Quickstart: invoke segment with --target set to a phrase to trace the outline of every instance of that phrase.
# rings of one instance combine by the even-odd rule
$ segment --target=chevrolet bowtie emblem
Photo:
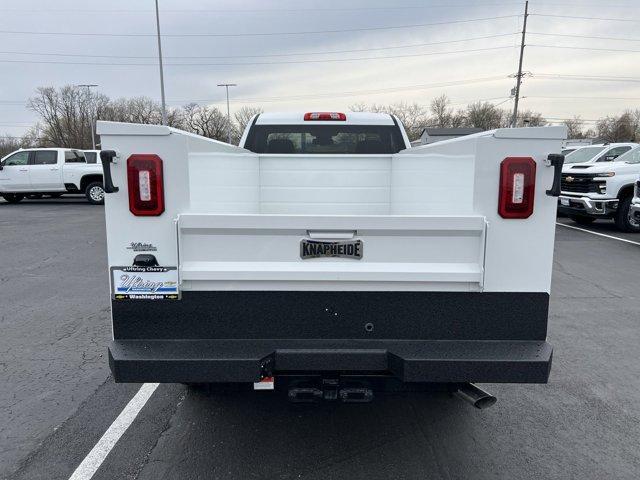
[[[572,182],[574,181],[574,177],[569,176],[564,179],[568,182]]]

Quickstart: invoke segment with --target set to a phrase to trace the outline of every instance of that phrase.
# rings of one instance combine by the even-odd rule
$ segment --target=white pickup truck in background
[[[598,219],[613,219],[618,229],[625,232],[640,232],[640,223],[632,211],[631,207],[634,189],[634,184],[640,174],[640,146],[636,145],[625,153],[610,160],[594,162],[569,163],[564,165],[563,169],[561,189],[562,193],[559,198],[558,211],[566,215],[577,223],[587,225]],[[574,154],[567,156],[568,161]]]
[[[66,193],[84,193],[88,201],[93,204],[103,204],[104,198],[102,164],[87,164],[83,151],[73,149],[53,148],[36,148],[19,150],[8,155],[0,160],[0,196],[10,203],[16,203],[20,201],[26,196],[38,196],[47,195],[51,197],[59,197]]]
[[[285,390],[292,401],[339,399],[345,401],[369,401],[374,389],[443,387],[460,393],[479,407],[490,404],[486,395],[469,382],[546,383],[549,375],[553,350],[546,340],[557,200],[562,164],[561,148],[565,127],[500,129],[411,149],[399,120],[388,114],[312,112],[257,115],[249,124],[238,147],[163,126],[98,122],[105,176],[105,208],[112,301],[113,341],[108,348],[110,365],[116,382],[168,382],[263,385]]]

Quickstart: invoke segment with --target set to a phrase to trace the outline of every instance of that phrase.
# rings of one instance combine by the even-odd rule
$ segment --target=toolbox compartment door
[[[483,216],[311,216],[289,215],[213,214],[188,213],[178,216],[179,271],[182,290],[218,290],[222,289],[257,290],[431,290],[481,291],[483,283],[484,244],[486,235],[486,222]],[[362,244],[362,258],[323,257],[302,259],[301,242],[308,239],[319,239],[329,241],[360,240]]]

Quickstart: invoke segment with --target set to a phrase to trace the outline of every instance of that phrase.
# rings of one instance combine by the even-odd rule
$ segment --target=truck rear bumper
[[[264,375],[293,374],[305,374],[323,372],[361,373],[390,376],[406,382],[547,383],[552,362],[552,347],[544,341],[469,341],[446,340],[432,341],[408,340],[286,340],[116,340],[109,345],[109,362],[116,382],[178,382],[189,383],[226,382],[256,382]]]

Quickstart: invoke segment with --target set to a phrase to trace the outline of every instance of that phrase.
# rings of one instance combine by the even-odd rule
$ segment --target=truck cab
[[[6,156],[0,160],[0,194],[7,202],[16,203],[20,201],[26,196],[38,196],[47,195],[53,197],[58,197],[67,193],[84,193],[90,203],[97,204],[103,203],[104,195],[102,184],[102,168],[100,164],[89,165],[82,151],[74,149],[52,148],[35,148],[31,149],[21,149]]]
[[[375,389],[441,385],[456,391],[473,382],[545,383],[550,373],[552,350],[546,339],[556,208],[562,157],[557,155],[566,136],[565,127],[502,129],[412,148],[399,121],[391,115],[369,113],[303,112],[260,114],[251,120],[238,147],[163,126],[98,121],[105,175],[105,208],[114,338],[109,347],[109,363],[116,382],[169,382],[248,385],[287,389],[290,400],[340,399],[344,401],[368,400]]]
[[[350,112],[348,118],[344,113],[321,112],[312,112],[307,115],[291,113],[265,113],[257,115],[248,123],[240,142],[240,146],[255,153],[264,154],[324,155],[392,154],[411,147],[409,140],[402,125],[394,115],[362,112]]]

